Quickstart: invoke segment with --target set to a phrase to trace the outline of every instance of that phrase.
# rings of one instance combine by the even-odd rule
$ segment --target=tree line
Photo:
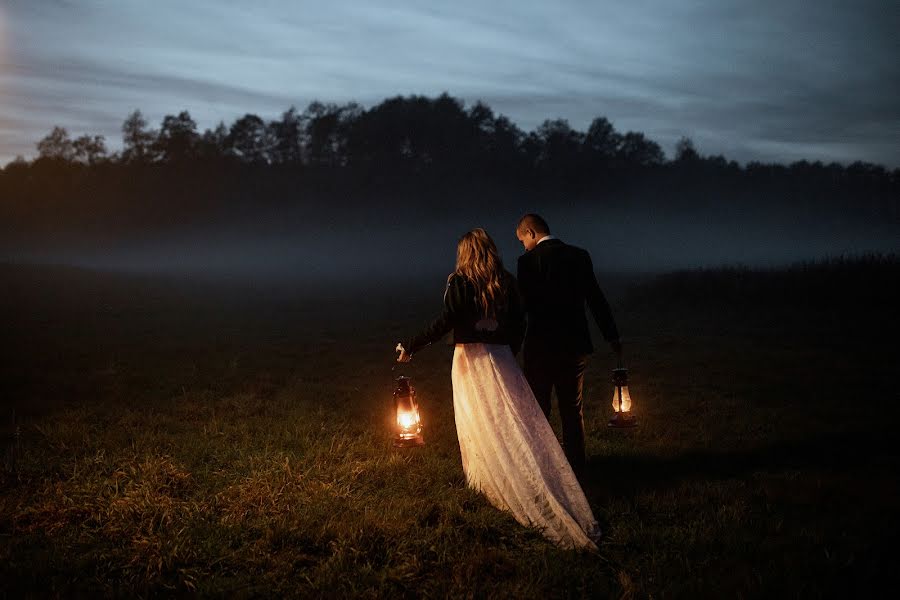
[[[528,133],[481,101],[466,109],[463,102],[445,94],[435,98],[416,96],[390,98],[366,111],[355,102],[342,105],[313,101],[302,113],[292,106],[277,119],[268,121],[254,114],[246,114],[227,126],[224,122],[201,132],[188,111],[165,116],[157,129],[151,128],[139,109],[132,112],[121,125],[123,148],[121,152],[109,153],[104,136],[90,134],[71,139],[66,129],[58,126],[37,143],[38,160],[68,162],[92,165],[104,162],[133,163],[183,163],[189,161],[216,160],[255,164],[318,167],[367,167],[414,170],[464,165],[468,170],[479,165],[494,170],[521,169],[568,175],[664,165],[668,161],[661,146],[638,131],[618,132],[605,116],[596,117],[584,132],[576,130],[564,119],[549,119]],[[847,167],[835,163],[799,161],[787,166],[794,172],[824,171],[833,176],[841,172],[878,178],[900,177],[900,167],[890,172],[882,166],[858,161]],[[671,164],[692,165],[703,163],[717,168],[742,169],[739,164],[720,155],[701,156],[690,137],[683,137],[677,144]],[[778,165],[749,162],[746,171],[767,171]],[[27,162],[19,156],[13,166]]]
[[[532,132],[525,132],[481,101],[466,110],[462,102],[445,94],[435,98],[420,96],[390,98],[366,111],[354,102],[342,105],[313,102],[302,112],[291,106],[279,119],[267,121],[255,114],[245,114],[228,126],[223,122],[201,133],[188,111],[164,117],[158,129],[151,128],[139,109],[132,112],[122,124],[123,151],[109,154],[104,137],[85,135],[71,140],[66,129],[57,126],[37,144],[38,160],[68,162],[94,165],[102,162],[133,163],[183,163],[189,161],[216,160],[256,164],[319,167],[369,167],[418,171],[464,165],[468,168],[478,165],[495,170],[534,169],[571,174],[587,169],[653,166],[666,162],[661,146],[638,132],[619,133],[605,117],[597,117],[584,133],[573,129],[565,119],[546,120]],[[685,151],[693,150],[689,140],[685,139]],[[679,151],[678,159],[691,157]]]
[[[755,205],[804,205],[814,210],[861,211],[900,223],[900,170],[860,161],[849,164],[798,161],[788,165],[754,162],[741,165],[720,155],[702,155],[689,137],[681,138],[670,161],[659,144],[638,131],[619,132],[607,118],[598,115],[583,132],[574,128],[564,119],[548,119],[528,133],[481,101],[469,106],[445,93],[437,97],[415,96],[389,98],[366,110],[355,103],[340,104],[313,102],[301,111],[293,107],[271,121],[252,113],[201,131],[188,111],[166,116],[153,128],[138,109],[122,122],[122,150],[110,153],[103,135],[83,135],[73,139],[65,128],[57,127],[37,143],[38,156],[30,162],[18,157],[0,172],[0,212],[34,222],[45,207],[78,213],[76,206],[93,208],[97,214],[149,203],[156,207],[169,203],[174,212],[200,211],[213,205],[251,205],[286,196],[327,204],[339,196],[346,203],[363,194],[388,197],[421,196],[424,189],[437,198],[464,190],[488,190],[494,197],[524,195],[536,200],[601,203],[612,198],[679,206],[727,202]]]

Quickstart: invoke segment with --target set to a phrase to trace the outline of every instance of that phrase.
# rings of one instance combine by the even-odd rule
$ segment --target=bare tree
[[[67,130],[63,127],[55,126],[51,132],[36,144],[40,158],[59,160],[70,162],[75,158],[75,149],[72,141],[69,137]]]
[[[627,132],[622,138],[619,146],[617,150],[617,158],[627,166],[649,166],[663,164],[665,157],[662,148],[655,142],[645,137],[644,133],[636,132]]]
[[[700,156],[694,145],[692,139],[688,137],[681,137],[676,145],[675,152],[675,161],[683,163],[686,162],[695,162],[700,160]]]
[[[94,165],[106,158],[107,150],[104,136],[100,135],[83,135],[73,141],[74,159],[77,161],[86,163],[90,165]]]
[[[198,149],[199,136],[196,130],[198,126],[187,111],[182,111],[177,116],[167,115],[163,119],[156,143],[162,159],[168,162],[181,162],[195,157]]]
[[[123,123],[122,129],[124,149],[121,158],[125,162],[140,162],[149,161],[155,158],[154,147],[157,136],[156,132],[147,128],[147,123],[140,110],[134,110]]]
[[[279,164],[300,163],[303,159],[304,136],[305,124],[302,116],[298,114],[296,108],[292,106],[289,110],[284,112],[280,120],[270,122],[268,126],[269,132],[272,139],[272,146],[270,152],[272,162]]]
[[[228,145],[231,152],[242,161],[250,163],[264,163],[268,162],[269,151],[271,146],[268,129],[263,119],[254,114],[246,114],[233,123],[230,129],[228,137]]]

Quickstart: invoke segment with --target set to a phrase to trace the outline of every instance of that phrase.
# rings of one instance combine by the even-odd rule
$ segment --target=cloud
[[[5,10],[7,46],[0,69],[0,123],[15,134],[0,141],[0,163],[18,153],[33,154],[33,143],[55,124],[116,137],[121,120],[136,107],[153,120],[187,108],[203,128],[251,112],[272,117],[292,104],[302,106],[314,99],[370,105],[395,94],[447,92],[470,101],[482,99],[529,130],[546,118],[563,117],[582,129],[596,116],[607,116],[619,130],[641,130],[670,150],[681,135],[692,136],[702,152],[742,160],[794,160],[801,151],[808,159],[869,160],[900,166],[900,87],[898,17],[888,1],[864,0],[851,4],[828,0],[812,5],[794,0],[748,4],[734,0],[670,2],[661,0],[620,3],[575,2],[543,3],[457,1],[452,4],[270,1],[253,5],[217,0],[108,3],[86,2],[13,2]]]

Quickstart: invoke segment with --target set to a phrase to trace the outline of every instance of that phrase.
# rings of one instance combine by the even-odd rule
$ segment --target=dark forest
[[[729,222],[735,231],[755,227],[796,242],[815,222],[819,238],[834,238],[834,232],[853,230],[870,246],[853,241],[853,252],[889,250],[896,246],[896,227],[900,221],[900,170],[863,162],[846,164],[799,161],[788,165],[753,162],[742,165],[723,156],[703,154],[689,138],[681,138],[670,160],[658,144],[640,132],[618,132],[609,120],[599,115],[584,132],[573,128],[565,119],[548,120],[529,133],[481,102],[469,106],[446,94],[433,98],[421,96],[393,97],[367,110],[354,103],[342,105],[313,102],[302,112],[292,107],[272,122],[251,113],[201,132],[187,111],[165,116],[154,129],[137,109],[122,123],[123,149],[110,153],[103,136],[72,137],[58,126],[36,144],[39,155],[33,160],[16,159],[0,171],[0,218],[6,258],[28,258],[78,247],[109,248],[125,240],[170,234],[190,237],[221,228],[257,237],[290,237],[299,226],[342,232],[345,241],[372,224],[414,242],[417,231],[468,213],[473,225],[493,215],[503,215],[503,224],[528,209],[571,214],[573,223],[616,221],[614,215],[637,214],[644,225],[658,221],[662,228],[687,230],[691,221]],[[801,259],[846,253],[848,246],[813,245]],[[742,256],[723,255],[721,262],[741,262]]]

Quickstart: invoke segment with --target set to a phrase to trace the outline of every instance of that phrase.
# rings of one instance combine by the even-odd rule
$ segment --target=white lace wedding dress
[[[520,524],[539,527],[546,537],[560,546],[595,549],[600,530],[584,494],[553,431],[538,404],[508,345],[469,343],[455,345],[452,369],[452,379],[455,417],[464,471],[469,485],[479,490],[498,508],[509,511]]]

